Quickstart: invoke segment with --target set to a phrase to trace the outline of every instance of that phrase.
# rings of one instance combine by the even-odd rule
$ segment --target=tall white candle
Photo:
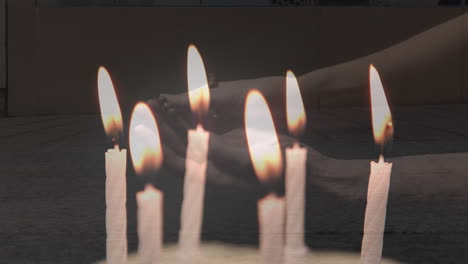
[[[383,237],[385,226],[386,211],[392,165],[393,164],[384,161],[382,155],[377,163],[373,161],[371,163],[371,169],[368,187],[366,212],[365,213],[364,234],[362,243],[361,258],[361,263],[366,264],[373,264],[380,263],[382,254],[383,244]]]
[[[152,185],[148,184],[143,191],[138,192],[136,197],[137,201],[138,209],[137,215],[138,219],[138,252],[140,263],[149,264],[159,263],[162,250],[162,235],[163,231],[162,226],[163,221],[162,216],[163,196],[162,192],[153,187]]]
[[[306,170],[307,148],[301,148],[298,144],[294,144],[294,147],[286,149],[286,209],[286,232],[285,255],[285,263],[289,264],[300,263],[308,252],[304,242],[305,198]]]
[[[129,132],[130,150],[134,168],[137,174],[148,174],[156,172],[161,166],[163,158],[157,123],[149,107],[143,103],[138,103],[134,108],[131,119]],[[148,264],[159,263],[162,251],[163,221],[163,193],[148,183],[144,190],[137,193],[136,197],[138,209],[137,215],[138,219],[138,237],[139,243],[138,248],[138,252],[140,263]]]
[[[107,261],[110,263],[126,263],[127,257],[127,229],[126,202],[126,166],[127,154],[125,149],[120,150],[116,145],[115,148],[107,151],[105,156],[106,170],[106,231],[107,237],[106,242]]]
[[[188,262],[195,257],[198,253],[200,241],[200,234],[202,226],[206,174],[209,134],[199,125],[196,130],[189,130],[188,135],[188,143],[186,161],[186,168],[184,182],[182,210],[181,213],[181,227],[179,237],[179,244],[181,252],[181,258]]]
[[[388,197],[392,164],[385,162],[381,153],[378,163],[371,161],[371,169],[368,187],[364,226],[364,232],[361,251],[361,263],[366,264],[373,264],[380,263],[382,255],[387,203]],[[385,143],[393,135],[393,125],[390,111],[383,87],[376,69],[371,65],[369,70],[370,84],[372,121],[374,141],[381,146],[382,150]]]
[[[179,263],[196,263],[199,252],[201,231],[202,229],[205,186],[209,138],[209,132],[205,131],[199,122],[196,129],[188,131],[188,142],[185,166],[185,171],[183,195],[184,195],[182,203],[179,238]],[[188,49],[187,66],[187,75],[190,104],[191,110],[200,117],[209,109],[209,88],[204,65],[201,57],[196,47],[191,44]]]
[[[286,173],[285,177],[286,193],[286,237],[284,254],[285,264],[303,263],[307,252],[307,248],[304,242],[305,200],[307,149],[300,147],[299,143],[295,141],[294,146],[286,149]],[[288,71],[286,78],[286,100],[288,128],[290,133],[298,137],[304,129],[306,121],[306,116],[297,80],[292,71]]]
[[[263,95],[257,90],[249,91],[246,101],[245,110],[245,126],[246,134],[250,155],[257,178],[262,182],[276,182],[281,175],[282,169],[282,162],[281,151],[270,111]],[[284,237],[285,205],[284,198],[277,197],[275,194],[271,193],[258,202],[259,239],[261,258],[261,263],[267,264],[283,263]]]
[[[100,103],[101,115],[105,130],[108,136],[112,136],[115,144],[114,149],[109,149],[105,155],[106,185],[106,232],[107,236],[106,241],[106,249],[107,261],[110,263],[122,264],[127,262],[127,235],[126,196],[126,167],[127,153],[125,149],[120,150],[117,141],[118,135],[122,130],[122,121],[121,114],[114,88],[110,76],[105,68],[100,67],[98,73],[98,91]]]

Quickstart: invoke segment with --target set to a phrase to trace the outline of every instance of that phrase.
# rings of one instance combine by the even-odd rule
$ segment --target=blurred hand
[[[274,119],[278,136],[284,157],[285,148],[293,145],[295,139],[288,135],[285,116],[284,91],[284,77],[269,77],[253,80],[245,80],[220,83],[218,88],[211,89],[210,111],[203,120],[203,124],[206,130],[210,131],[208,162],[207,167],[207,183],[255,191],[260,190],[266,191],[272,188],[280,192],[284,191],[282,181],[267,186],[260,184],[254,173],[248,150],[244,125],[244,109],[245,99],[248,91],[254,88],[259,90],[265,95]],[[187,93],[175,95],[163,95],[147,102],[154,112],[157,118],[163,145],[164,159],[164,166],[181,174],[184,172],[187,141],[187,131],[196,127],[197,120],[191,112]],[[326,170],[326,158],[322,155],[308,146],[308,170],[308,176],[324,174]]]

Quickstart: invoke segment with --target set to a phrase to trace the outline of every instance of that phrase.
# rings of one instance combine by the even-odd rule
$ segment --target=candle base
[[[309,251],[307,247],[303,246],[304,247],[296,248],[291,248],[285,247],[284,252],[284,263],[287,264],[303,264],[306,259]]]
[[[175,263],[182,264],[202,264],[205,262],[200,262],[201,254],[202,253],[198,250],[184,250],[180,248],[179,248],[177,252],[177,262]]]
[[[260,252],[257,246],[234,245],[232,244],[217,242],[213,242],[211,243],[203,243],[200,247],[198,259],[198,263],[205,264],[256,264],[260,263]],[[314,264],[318,263],[323,264],[360,264],[360,257],[359,253],[355,253],[335,251],[319,251],[307,250],[307,253],[302,264]],[[164,246],[159,264],[177,264],[179,251],[179,248],[177,244],[169,244]],[[130,254],[129,257],[128,264],[139,264],[141,263],[137,254]],[[381,264],[401,264],[400,262],[386,258],[383,258]],[[101,261],[94,264],[106,264],[106,261]],[[284,262],[285,264],[289,264],[288,262]]]

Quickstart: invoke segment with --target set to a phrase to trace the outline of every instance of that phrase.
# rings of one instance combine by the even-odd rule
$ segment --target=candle
[[[284,253],[285,263],[289,264],[298,263],[303,263],[307,252],[307,249],[304,242],[304,224],[306,173],[307,149],[300,147],[299,143],[295,142],[293,146],[286,149],[286,173],[285,177],[286,191],[286,222],[285,249]],[[289,132],[298,138],[305,127],[306,119],[305,112],[297,80],[292,71],[287,71],[286,88],[287,120]]]
[[[138,228],[137,230],[139,243],[138,248],[139,262],[146,264],[159,263],[162,251],[162,235],[163,231],[162,208],[163,197],[162,192],[153,187],[152,185],[148,184],[143,191],[138,192],[136,196],[138,209],[137,213],[138,221]]]
[[[200,234],[202,227],[202,222],[205,186],[209,136],[209,132],[205,131],[200,122],[196,129],[188,130],[188,142],[185,167],[185,172],[183,192],[183,199],[181,213],[181,225],[179,235],[179,263],[192,263],[196,262],[200,244]],[[193,112],[197,113],[199,118],[208,110],[209,104],[209,89],[204,66],[202,59],[196,47],[191,44],[188,49],[187,74],[190,106]]]
[[[157,123],[151,112],[150,108],[145,103],[138,103],[135,107],[132,114],[129,133],[130,151],[134,168],[137,174],[148,174],[156,172],[161,166],[163,157],[162,152]],[[163,193],[148,183],[144,190],[137,193],[136,197],[137,205],[138,228],[137,230],[139,243],[138,248],[138,252],[140,263],[149,264],[158,263],[161,256],[162,249],[163,221],[162,215],[163,213]]]
[[[281,153],[276,132],[269,108],[264,98],[258,90],[252,90],[247,96],[245,108],[245,127],[250,156],[253,164],[254,170],[259,180],[264,183],[269,182],[276,181],[280,178],[282,170],[282,160]],[[258,202],[259,238],[260,246],[261,262],[267,264],[283,263],[284,237],[285,205],[284,198],[279,197],[272,192]]]
[[[270,193],[258,202],[258,211],[259,231],[260,235],[259,239],[261,256],[261,262],[265,264],[283,263],[282,257],[283,259],[284,235],[284,214],[286,205],[284,199],[274,194]]]
[[[105,154],[106,184],[106,253],[108,263],[127,263],[127,239],[126,230],[127,226],[126,207],[126,149],[119,150],[118,139],[123,127],[121,113],[110,75],[104,67],[100,67],[98,73],[98,93],[100,105],[101,115],[106,134],[112,137],[114,144],[114,149],[109,149]]]
[[[366,211],[365,214],[364,233],[361,252],[361,263],[368,264],[381,263],[383,244],[383,237],[385,225],[386,212],[392,164],[384,161],[382,152],[377,163],[371,161],[371,169],[368,187]],[[377,71],[371,64],[370,69],[370,80],[371,106],[374,141],[381,146],[382,150],[386,141],[390,139],[393,133],[393,128],[390,111],[380,79]]]

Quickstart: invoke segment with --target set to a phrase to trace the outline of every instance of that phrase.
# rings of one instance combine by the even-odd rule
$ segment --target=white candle
[[[114,148],[107,151],[105,155],[106,173],[106,232],[107,236],[106,245],[107,259],[109,263],[126,263],[127,257],[127,235],[126,196],[126,166],[127,154],[125,149],[121,150],[116,146]]]
[[[270,111],[263,95],[258,90],[252,90],[247,96],[245,108],[245,125],[247,141],[250,155],[257,178],[262,182],[275,182],[280,178],[282,170],[282,162],[281,151]],[[259,239],[261,255],[261,263],[268,264],[283,263],[284,237],[285,205],[285,200],[271,193],[258,202]]]
[[[181,213],[179,237],[179,263],[196,263],[200,245],[200,234],[202,229],[205,186],[207,161],[209,138],[209,132],[205,131],[199,122],[196,129],[188,131],[188,142],[185,166],[185,172],[183,192],[183,199]],[[209,88],[204,65],[201,57],[196,47],[191,44],[188,49],[187,64],[187,75],[190,105],[192,112],[197,113],[200,118],[209,109]]]
[[[304,263],[304,259],[307,253],[307,248],[304,243],[305,199],[307,152],[307,148],[301,148],[298,142],[295,142],[293,147],[286,149],[286,173],[285,177],[286,191],[286,236],[284,256],[284,263],[289,264],[300,263]],[[288,71],[286,78],[286,106],[288,126],[290,133],[298,137],[305,127],[306,119],[305,112],[297,80],[292,71]]]
[[[392,164],[385,162],[381,153],[378,163],[371,161],[371,169],[368,187],[364,226],[364,232],[361,251],[361,263],[366,264],[373,264],[380,263],[382,255],[387,203],[388,197]],[[374,141],[383,148],[384,144],[393,135],[393,125],[390,110],[388,104],[380,78],[376,69],[371,65],[369,71],[370,76],[371,108]]]
[[[301,148],[298,144],[294,144],[294,147],[286,149],[286,199],[286,232],[285,255],[285,263],[289,264],[296,263],[300,263],[302,259],[307,253],[307,249],[304,242],[304,222],[305,218],[304,214],[305,208],[305,196],[306,170],[307,148]]]
[[[157,123],[149,107],[143,103],[138,103],[134,108],[131,119],[129,133],[130,150],[134,168],[137,174],[150,174],[156,172],[162,164],[163,158]],[[140,263],[148,264],[159,263],[162,251],[163,221],[163,193],[148,183],[144,190],[137,193],[136,197],[138,209],[137,215],[138,219],[138,240],[139,238],[138,252]]]
[[[283,262],[284,232],[284,219],[285,203],[284,198],[281,198],[273,194],[269,194],[258,202],[258,211],[259,231],[260,235],[259,239],[260,245],[261,262],[265,264],[279,264]]]
[[[163,228],[162,230],[163,222],[162,216],[163,196],[162,192],[152,186],[153,185],[148,184],[143,191],[138,192],[136,196],[138,208],[138,238],[139,242],[138,247],[138,252],[140,263],[147,264],[159,263],[161,253]]]
[[[186,161],[186,168],[184,182],[182,210],[181,213],[181,225],[179,237],[181,258],[188,261],[198,253],[200,242],[200,233],[202,228],[205,185],[209,135],[200,125],[196,130],[189,130],[188,135],[188,143]]]
[[[382,254],[383,244],[383,237],[385,226],[386,211],[392,165],[393,164],[384,161],[382,155],[377,163],[373,161],[371,163],[371,169],[368,187],[366,212],[365,213],[364,234],[362,243],[361,258],[361,263],[370,264],[380,263]]]
[[[122,130],[122,121],[121,114],[114,88],[109,74],[105,68],[100,67],[98,73],[98,90],[100,105],[101,115],[105,130],[108,136],[112,136],[115,144],[114,148],[107,151],[105,155],[106,183],[106,232],[107,236],[106,241],[106,253],[108,263],[122,264],[127,262],[127,239],[126,192],[126,167],[127,153],[125,149],[120,150],[117,141],[118,135]]]

